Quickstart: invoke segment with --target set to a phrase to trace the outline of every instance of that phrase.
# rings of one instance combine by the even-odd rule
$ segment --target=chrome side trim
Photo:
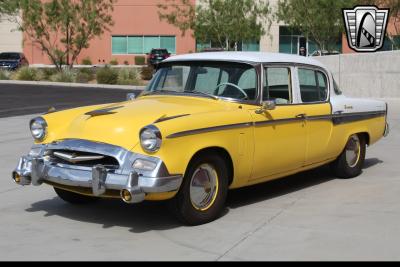
[[[273,120],[259,121],[254,123],[255,127],[256,126],[273,125],[286,123],[290,123],[294,122],[303,121],[306,119],[302,117],[298,117],[300,118],[289,118]]]
[[[334,114],[323,115],[309,116],[305,116],[299,117],[260,121],[254,122],[250,122],[234,124],[218,126],[197,129],[179,132],[170,135],[165,138],[170,139],[175,138],[202,133],[212,132],[225,130],[230,129],[241,128],[253,126],[258,127],[256,126],[272,125],[302,121],[310,121],[323,120],[332,121],[334,125],[342,124],[356,121],[365,120],[373,118],[380,117],[385,115],[385,111],[375,111],[371,112],[348,113]]]
[[[233,124],[218,126],[210,127],[197,129],[180,132],[172,134],[166,137],[168,139],[176,138],[191,135],[195,135],[195,134],[211,132],[220,131],[230,129],[243,128],[252,126],[254,124],[251,122],[247,122],[243,123]]]

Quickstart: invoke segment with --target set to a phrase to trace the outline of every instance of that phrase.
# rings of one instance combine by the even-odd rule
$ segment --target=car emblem
[[[374,52],[383,47],[385,36],[389,11],[389,9],[380,9],[375,6],[358,6],[353,9],[343,9],[343,13],[349,47],[358,52]]]

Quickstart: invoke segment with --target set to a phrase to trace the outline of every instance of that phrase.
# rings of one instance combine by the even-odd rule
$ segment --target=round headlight
[[[31,120],[30,125],[31,135],[32,133],[33,138],[39,141],[42,141],[46,135],[47,124],[45,120],[41,117],[39,117]]]
[[[161,145],[162,141],[162,137],[160,132],[158,128],[153,125],[151,125],[144,127],[140,132],[140,142],[143,149],[148,152],[154,152],[158,151]]]

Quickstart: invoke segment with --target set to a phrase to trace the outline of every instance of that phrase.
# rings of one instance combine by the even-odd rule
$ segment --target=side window
[[[320,101],[325,101],[327,97],[327,84],[326,77],[323,73],[319,72],[317,72],[318,85],[319,91],[319,97]]]
[[[265,69],[263,95],[263,101],[268,100],[275,100],[277,104],[287,104],[292,103],[291,84],[290,68],[278,67],[269,67]]]
[[[242,89],[245,91],[248,96],[249,99],[254,99],[256,98],[257,78],[256,72],[254,68],[252,68],[247,70],[241,75],[237,85]]]
[[[301,98],[303,103],[316,102],[321,102],[326,101],[328,94],[328,89],[326,76],[321,72],[308,69],[301,69],[301,67],[298,71]]]

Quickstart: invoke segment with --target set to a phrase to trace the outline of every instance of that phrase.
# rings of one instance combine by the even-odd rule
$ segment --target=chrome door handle
[[[306,119],[307,115],[304,113],[300,114],[299,114],[295,116],[295,118],[299,118]]]

